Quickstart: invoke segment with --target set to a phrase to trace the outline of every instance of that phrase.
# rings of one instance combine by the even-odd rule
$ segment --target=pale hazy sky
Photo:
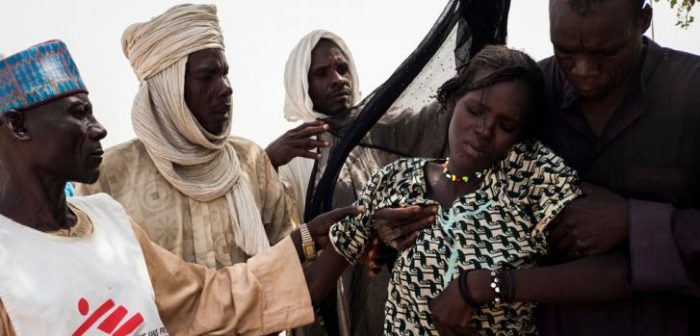
[[[263,147],[293,125],[285,121],[282,114],[284,65],[291,49],[302,36],[314,29],[327,29],[343,37],[353,53],[357,64],[362,92],[369,93],[386,79],[423,38],[446,4],[448,0],[366,0],[344,1],[337,0],[259,1],[228,0],[200,2],[217,4],[224,34],[234,94],[233,133],[253,140]],[[1,0],[0,23],[0,53],[11,54],[37,43],[56,38],[66,41],[89,89],[96,116],[110,132],[103,145],[110,146],[134,138],[130,117],[131,104],[139,84],[121,50],[121,34],[129,24],[144,21],[183,1],[158,0],[76,1]],[[536,60],[551,55],[547,9],[548,0],[512,0],[509,22],[508,45],[527,51]],[[685,31],[675,26],[675,11],[668,9],[668,3],[655,3],[654,16],[655,38],[661,45],[700,54],[700,20]],[[700,11],[696,8],[693,14],[700,19]]]

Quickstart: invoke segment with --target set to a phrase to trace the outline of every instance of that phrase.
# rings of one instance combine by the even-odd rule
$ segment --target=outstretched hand
[[[319,158],[319,154],[313,151],[317,148],[330,146],[328,142],[315,139],[312,137],[322,134],[328,130],[328,125],[322,121],[305,122],[297,127],[288,131],[268,145],[265,150],[272,164],[275,169],[286,164],[294,158],[299,157],[307,158],[315,160]]]
[[[331,226],[342,219],[349,216],[356,216],[365,210],[364,206],[349,206],[347,207],[339,208],[319,215],[306,224],[317,248],[321,249],[325,248],[328,243],[328,234]]]

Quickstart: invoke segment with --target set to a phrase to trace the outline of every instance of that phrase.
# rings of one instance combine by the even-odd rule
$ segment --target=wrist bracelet
[[[468,280],[468,273],[473,270],[466,270],[459,275],[458,281],[460,292],[462,296],[465,301],[471,308],[477,309],[481,306],[473,298],[469,290]]]
[[[309,231],[306,223],[302,223],[299,228],[301,236],[302,244],[302,248],[304,253],[305,261],[314,261],[317,257],[317,252],[315,244]]]
[[[494,292],[494,303],[498,304],[501,303],[507,303],[512,302],[515,296],[514,283],[514,276],[512,272],[508,269],[500,268],[501,269],[491,271],[490,274],[492,278],[490,285]]]

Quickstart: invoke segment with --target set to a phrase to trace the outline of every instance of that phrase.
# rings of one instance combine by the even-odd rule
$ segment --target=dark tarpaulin
[[[332,209],[333,192],[341,169],[349,153],[357,145],[388,110],[398,107],[418,107],[409,105],[425,104],[435,99],[437,86],[454,75],[473,55],[489,44],[505,44],[510,0],[450,0],[429,32],[418,46],[386,81],[359,104],[361,110],[356,120],[330,154],[327,165],[322,174],[319,182],[314,188],[313,179],[309,186],[304,219],[309,221],[319,214]],[[339,335],[337,316],[334,300],[330,300],[321,306],[323,322],[329,335]],[[401,153],[406,151],[399,148],[387,148],[387,150]]]
[[[328,164],[317,186],[308,191],[310,202],[306,203],[305,222],[321,213],[331,210],[333,190],[340,170],[348,154],[380,118],[399,98],[419,74],[445,41],[452,30],[457,26],[458,32],[455,48],[455,69],[468,61],[470,55],[473,55],[489,44],[504,44],[506,39],[508,13],[511,0],[451,0],[427,35],[415,50],[381,86],[374,91],[359,105],[365,105],[350,130],[343,136],[341,141],[330,154]],[[429,92],[428,95],[434,96],[436,92]]]

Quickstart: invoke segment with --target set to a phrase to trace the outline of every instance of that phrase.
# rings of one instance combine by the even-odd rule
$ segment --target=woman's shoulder
[[[402,158],[388,164],[374,173],[370,179],[369,183],[375,187],[382,186],[382,190],[387,188],[391,189],[395,186],[399,186],[403,185],[409,180],[415,182],[421,180],[416,178],[422,175],[423,166],[431,159],[419,158]]]
[[[421,158],[414,158],[409,157],[405,158],[401,158],[383,167],[380,172],[385,174],[383,175],[394,173],[401,173],[409,171],[413,171],[417,169],[422,169],[426,163],[431,159]]]
[[[548,147],[538,140],[528,140],[515,144],[506,157],[502,162],[503,167],[507,170],[529,170],[537,168],[541,168],[547,166],[559,166],[564,164],[563,159],[556,154]]]
[[[502,178],[507,181],[510,189],[523,189],[522,185],[526,185],[528,190],[534,185],[542,183],[548,183],[557,180],[576,181],[578,178],[575,170],[566,165],[565,161],[550,149],[539,141],[535,140],[530,140],[519,143],[513,146],[507,157],[500,164],[500,169],[502,173]]]

